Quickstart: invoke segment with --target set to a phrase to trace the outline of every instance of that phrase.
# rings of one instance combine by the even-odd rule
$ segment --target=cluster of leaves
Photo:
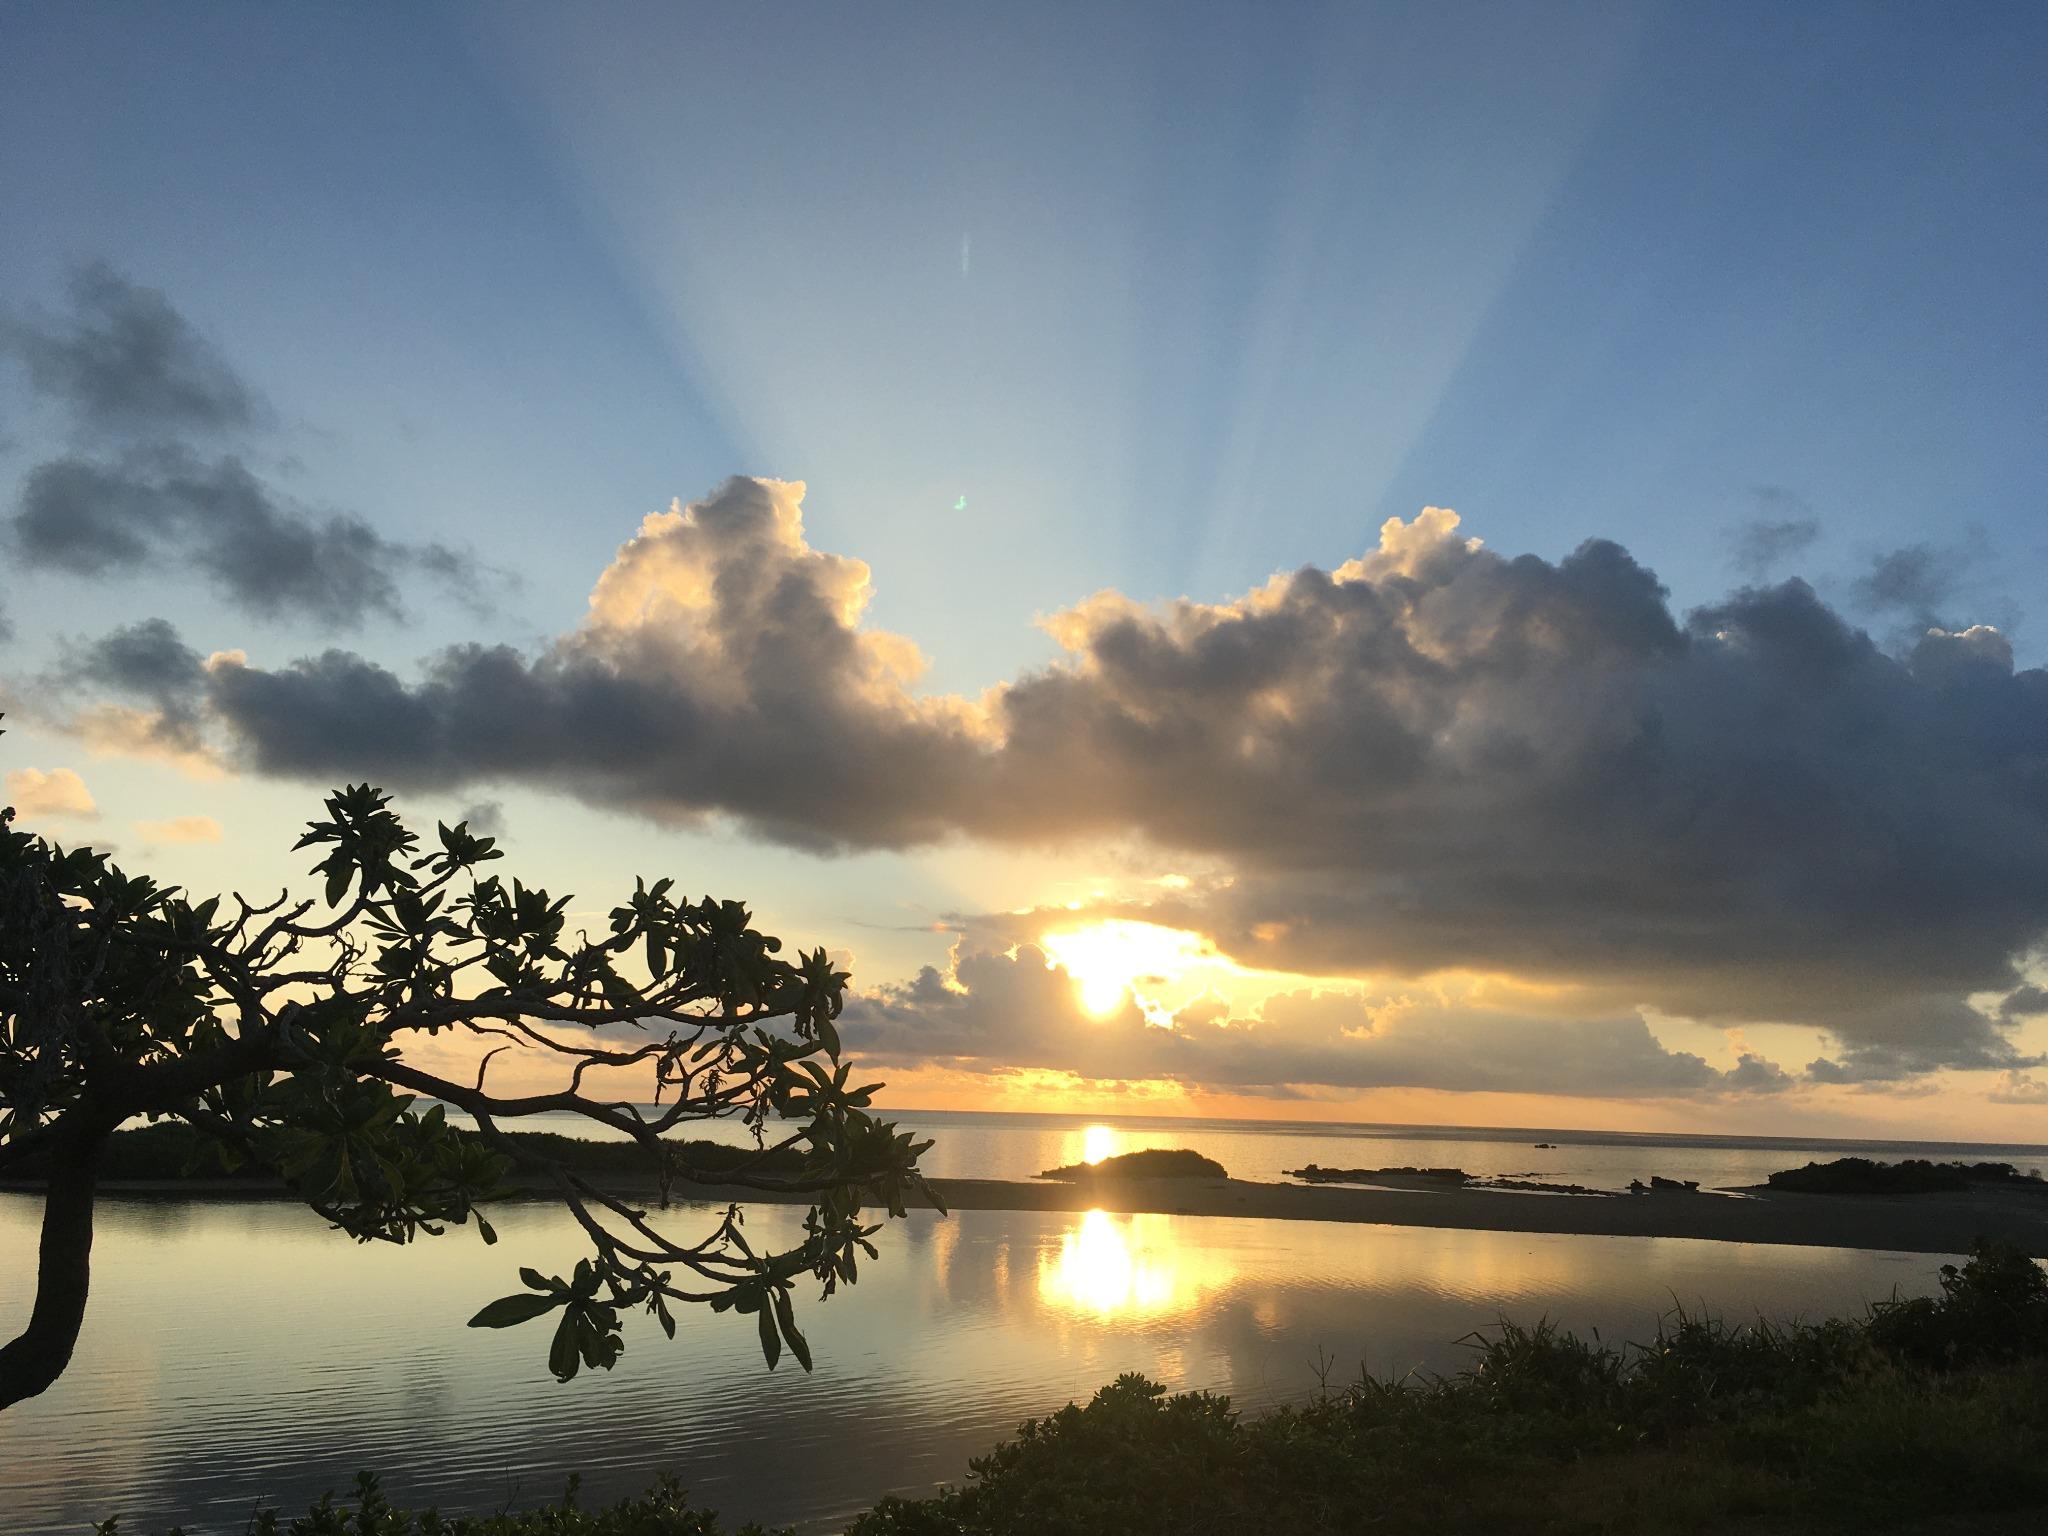
[[[193,900],[87,850],[63,850],[0,819],[0,1178],[29,1163],[97,1166],[116,1127],[138,1119],[175,1121],[193,1137],[192,1170],[275,1176],[352,1237],[401,1243],[471,1222],[496,1241],[478,1207],[505,1192],[514,1170],[557,1191],[591,1240],[592,1257],[569,1278],[530,1275],[518,1307],[485,1308],[479,1326],[561,1311],[550,1363],[558,1376],[619,1359],[621,1313],[643,1307],[673,1333],[672,1304],[698,1302],[760,1315],[763,1352],[772,1367],[785,1344],[808,1367],[789,1298],[794,1281],[811,1276],[828,1295],[875,1252],[865,1205],[901,1215],[910,1194],[927,1195],[916,1162],[926,1145],[870,1113],[875,1085],[852,1085],[835,1026],[848,980],[821,948],[788,961],[739,902],[678,899],[673,880],[640,881],[597,936],[569,931],[569,900],[487,871],[502,856],[491,840],[445,824],[426,848],[374,787],[352,786],[332,794],[296,846],[317,851],[325,912],[312,901]],[[734,1207],[707,1237],[685,1243],[658,1230],[646,1208],[595,1186],[578,1158],[507,1133],[505,1123],[550,1110],[579,1114],[634,1147],[664,1206],[674,1182],[694,1180],[803,1193],[812,1201],[801,1241],[787,1253],[756,1253]],[[712,1169],[677,1153],[678,1131],[708,1119],[733,1119],[752,1130],[755,1148]],[[413,1039],[465,1032],[485,1051],[473,1082],[438,1076],[407,1056]],[[503,1096],[487,1087],[493,1060],[508,1051],[557,1068],[566,1087]],[[658,1087],[656,1112],[582,1092],[589,1070],[648,1070]],[[450,1124],[443,1102],[468,1112],[477,1132]]]

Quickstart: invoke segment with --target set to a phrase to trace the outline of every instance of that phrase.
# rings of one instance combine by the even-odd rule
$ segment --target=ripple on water
[[[1380,1373],[1456,1368],[1465,1354],[1453,1341],[1505,1313],[1640,1338],[1676,1295],[1706,1297],[1728,1316],[1835,1314],[1889,1293],[1931,1290],[1935,1260],[1914,1256],[1622,1238],[1585,1238],[1227,1219],[979,1212],[893,1224],[858,1286],[802,1313],[819,1369],[763,1371],[751,1327],[691,1308],[672,1343],[637,1319],[620,1370],[557,1385],[546,1374],[541,1330],[471,1331],[462,1324],[481,1302],[516,1288],[519,1263],[564,1271],[580,1251],[572,1223],[544,1205],[506,1209],[495,1249],[460,1233],[406,1250],[352,1245],[288,1202],[109,1201],[101,1218],[92,1313],[73,1368],[53,1391],[0,1416],[0,1499],[10,1535],[66,1530],[119,1511],[127,1529],[241,1530],[256,1496],[293,1508],[375,1466],[396,1498],[468,1511],[551,1497],[579,1470],[588,1498],[617,1497],[671,1470],[729,1516],[825,1528],[888,1491],[915,1492],[963,1474],[968,1460],[1028,1416],[1049,1412],[1127,1370],[1227,1393],[1251,1408],[1308,1394],[1319,1348],[1346,1374],[1362,1359]],[[27,1295],[38,1210],[29,1197],[0,1194],[0,1298]],[[757,1212],[756,1235],[785,1237],[794,1212]]]

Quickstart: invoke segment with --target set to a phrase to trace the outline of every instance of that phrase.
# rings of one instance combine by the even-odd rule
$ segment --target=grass
[[[973,1462],[966,1481],[924,1499],[886,1498],[853,1522],[849,1536],[1236,1536],[1240,1533],[1316,1533],[1665,1536],[1877,1532],[1940,1536],[2048,1530],[2048,1273],[2009,1245],[1982,1244],[1967,1265],[1942,1267],[1940,1296],[1879,1304],[1866,1318],[1807,1325],[1730,1325],[1705,1314],[1675,1312],[1647,1344],[1618,1348],[1539,1324],[1503,1324],[1472,1340],[1471,1366],[1449,1377],[1359,1381],[1250,1419],[1211,1393],[1176,1393],[1127,1374],[1079,1405],[1022,1424],[1015,1437]],[[607,1509],[584,1511],[573,1499],[537,1510],[458,1519],[392,1510],[369,1478],[352,1504],[327,1501],[289,1525],[260,1516],[258,1536],[719,1536],[726,1528],[671,1481]]]
[[[1228,1174],[1221,1164],[1189,1149],[1148,1149],[1107,1157],[1096,1163],[1081,1162],[1043,1171],[1037,1177],[1041,1179],[1077,1182],[1098,1179],[1126,1178],[1131,1179],[1182,1178],[1226,1179]]]

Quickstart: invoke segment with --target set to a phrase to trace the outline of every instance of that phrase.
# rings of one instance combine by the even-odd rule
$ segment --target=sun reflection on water
[[[1042,1248],[1037,1262],[1040,1298],[1061,1309],[1099,1319],[1159,1317],[1189,1309],[1206,1293],[1234,1279],[1234,1268],[1198,1246],[1182,1244],[1174,1217],[1153,1214],[1113,1215],[1099,1208],[1086,1211],[1077,1227],[1060,1235],[1057,1248]]]

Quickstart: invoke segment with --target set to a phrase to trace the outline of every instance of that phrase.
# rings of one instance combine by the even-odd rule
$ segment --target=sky
[[[0,341],[0,772],[25,824],[205,891],[305,883],[291,840],[332,784],[382,782],[422,824],[465,816],[503,838],[514,869],[598,917],[638,873],[749,901],[768,930],[834,950],[856,977],[845,1037],[901,1106],[2048,1140],[2048,647],[2033,598],[2048,585],[2048,99],[2037,86],[2048,15],[2035,5],[1146,5],[86,7],[28,2],[0,12]]]

